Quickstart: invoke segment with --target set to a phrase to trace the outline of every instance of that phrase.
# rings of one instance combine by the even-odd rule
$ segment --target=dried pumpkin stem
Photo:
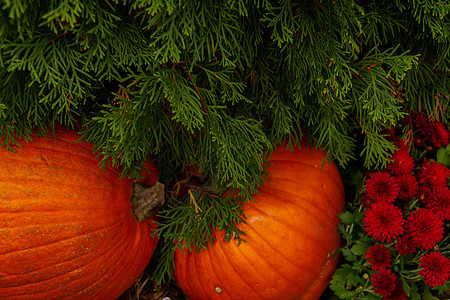
[[[131,200],[134,214],[139,222],[141,222],[146,218],[150,219],[155,211],[159,208],[164,204],[164,195],[165,185],[157,181],[152,187],[146,188],[141,185],[137,183],[134,183],[133,190],[133,194]]]

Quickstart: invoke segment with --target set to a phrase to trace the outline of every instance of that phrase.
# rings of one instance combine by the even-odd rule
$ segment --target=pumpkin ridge
[[[331,274],[329,269],[330,265],[332,267],[334,263],[333,260],[336,258],[331,257],[330,259],[325,261],[325,263],[320,267],[322,267],[320,271],[319,276],[317,276],[309,286],[305,294],[308,295],[315,289],[316,289],[325,276],[330,277],[334,272],[334,270],[331,270]],[[306,297],[304,296],[301,298],[303,299]],[[335,254],[331,254],[332,256]]]
[[[197,268],[198,268],[199,263],[193,263],[193,267],[192,265],[189,269],[191,271],[192,277],[191,275],[189,281],[195,280],[194,286],[195,285],[199,286],[201,287],[197,290],[201,291],[202,296],[204,296],[204,299],[208,299],[208,293],[206,289],[205,291],[205,286],[200,282],[198,273],[199,274],[202,274],[200,273],[199,273]],[[198,260],[201,261],[202,261],[202,259]],[[204,256],[200,257],[203,258],[203,257]]]
[[[316,188],[315,188],[311,185],[305,184],[304,181],[290,179],[290,178],[283,177],[279,177],[271,175],[271,178],[275,179],[280,180],[291,182],[300,183],[304,184],[306,186],[310,186],[316,190],[318,189]],[[332,180],[328,180],[328,182],[333,182],[335,186],[336,190],[343,190],[342,183],[341,181]],[[325,182],[325,181],[326,180],[322,181]]]
[[[111,225],[106,226],[96,230],[89,231],[79,235],[75,235],[75,236],[71,235],[70,238],[57,240],[58,241],[48,242],[44,245],[23,249],[17,250],[15,250],[11,252],[0,254],[3,255],[7,256],[9,255],[13,255],[18,252],[23,252],[32,251],[45,246],[52,246],[62,242],[69,242],[73,239],[82,238],[87,235],[98,233],[105,230],[106,229],[112,228],[116,226],[121,224],[125,218],[123,218],[121,222],[115,223]],[[111,239],[113,239],[121,232],[117,231],[112,231],[116,234],[111,236]],[[30,271],[32,272],[42,270],[40,269],[36,270]],[[74,259],[69,259],[71,260],[67,260],[67,261],[71,261]],[[23,273],[23,274],[27,274],[30,272],[25,272],[27,273]]]
[[[212,260],[210,251],[204,251],[205,253],[204,255],[206,256],[210,266],[210,270],[212,270],[213,271],[208,273],[210,274],[214,274],[215,280],[216,278],[219,287],[224,287],[223,280],[220,279],[217,275],[217,270]],[[222,293],[224,297],[227,296],[227,298],[232,300],[231,296],[229,294],[227,289],[222,289]]]
[[[126,216],[125,216],[118,222],[111,225],[87,232],[83,234],[79,235],[71,236],[70,238],[66,238],[49,243],[47,243],[44,245],[33,247],[28,248],[19,250],[15,250],[10,252],[0,252],[0,255],[9,255],[18,252],[31,250],[36,249],[41,247],[45,247],[51,245],[56,244],[62,241],[68,241],[72,239],[74,239],[78,237],[82,237],[92,233],[99,232],[109,228],[112,228],[118,225],[124,221],[126,221]]]
[[[109,249],[104,253],[100,256],[95,258],[95,259],[86,264],[85,264],[81,267],[79,267],[68,272],[52,277],[42,280],[37,281],[33,281],[33,283],[27,283],[13,286],[14,288],[26,285],[31,286],[29,285],[35,284],[59,278],[60,277],[66,276],[71,273],[84,267],[88,266],[99,259],[102,258],[109,252],[117,246],[115,245],[123,245],[123,243],[121,243],[117,242],[114,246]],[[52,288],[51,290],[47,290],[42,292],[31,293],[28,291],[24,291],[26,295],[27,294],[31,294],[35,295],[48,292],[52,290],[54,290]],[[35,272],[33,271],[39,271],[43,269],[38,269],[40,270],[34,270],[23,275],[28,274]],[[121,241],[122,241],[127,237],[126,235],[122,235],[122,237]],[[76,258],[66,261],[62,263],[73,261],[73,260],[78,258],[77,256]],[[14,296],[19,296],[24,294],[17,294]],[[59,287],[57,284],[54,288],[55,289]],[[70,283],[76,282],[78,280],[75,280]],[[53,266],[52,264],[51,266],[47,266],[49,267]],[[32,249],[36,249],[34,248],[29,248]],[[9,287],[5,287],[3,288],[7,288]],[[10,275],[13,276],[15,275]]]
[[[188,266],[189,260],[189,256],[188,254],[190,250],[189,250],[187,246],[186,248],[180,248],[179,251],[183,251],[183,256],[184,254],[186,258],[184,262],[183,274],[182,275],[187,279],[183,282],[185,282],[187,286],[188,284],[188,290],[192,290],[191,283],[187,278]],[[179,270],[176,270],[176,272],[179,272]]]
[[[107,254],[111,249],[104,249],[107,250],[100,255],[100,256],[93,260],[88,264],[85,264],[79,267],[69,270],[65,273],[61,274],[57,276],[51,277],[45,279],[33,281],[33,283],[32,284],[36,284],[55,279],[59,277],[65,276],[88,265],[93,262]],[[13,274],[2,278],[13,277],[14,277],[18,275],[28,275],[33,274],[33,273],[42,271],[48,268],[54,267],[54,265],[48,265],[43,268],[34,270],[31,271],[18,274]],[[68,260],[59,263],[57,264],[63,265],[68,264],[74,261],[74,260],[82,258],[89,255],[91,253],[87,252],[80,256],[77,256]],[[19,284],[12,286],[10,286],[14,288],[26,285],[31,285],[30,283],[26,283]],[[37,293],[32,293],[34,294],[45,293],[43,292],[35,292]],[[4,288],[8,288],[6,287],[0,287],[0,289]],[[26,293],[29,294],[29,292]],[[44,291],[47,292],[49,291]]]
[[[99,282],[103,279],[109,274],[112,274],[113,277],[115,273],[110,271],[114,269],[113,268],[109,268],[111,269],[106,270],[106,272],[95,281],[93,282],[88,286],[81,290],[78,290],[71,294],[66,296],[71,296],[73,295],[80,294],[84,291],[93,286]],[[133,247],[134,240],[135,239],[131,240],[127,239],[130,241],[122,252],[120,256],[116,259],[114,263],[111,264],[113,267],[118,265],[118,262],[120,262],[124,256],[128,255],[128,250]],[[122,244],[124,243],[115,243],[117,244],[110,248],[107,252],[109,252],[113,250],[117,250],[116,245]],[[93,262],[106,255],[106,253],[95,259],[84,266],[84,267],[89,265]],[[128,236],[128,234],[123,234],[123,239],[126,239]],[[108,281],[107,281],[100,286],[103,287],[108,284]],[[128,232],[133,230],[132,226],[129,226],[132,228],[129,228]],[[143,252],[139,251],[142,256]],[[117,251],[112,252],[117,254]],[[102,289],[97,289],[98,292]],[[139,261],[139,258],[135,260]],[[116,272],[117,274],[120,272]],[[131,259],[131,256],[127,256],[130,257]],[[130,242],[133,241],[133,243]]]
[[[276,159],[272,161],[271,162],[272,165],[274,161],[279,162],[285,162],[290,164],[288,165],[292,165],[294,163],[299,165],[308,166],[306,167],[316,170],[314,171],[318,171],[322,172],[321,174],[326,176],[329,181],[331,181],[336,184],[336,187],[340,188],[341,185],[339,180],[335,180],[337,179],[335,177],[330,175],[324,168],[318,168],[313,165],[295,160],[277,159]],[[330,168],[333,169],[335,168],[331,165]],[[335,171],[338,172],[338,170]]]
[[[29,148],[33,148],[37,150],[47,151],[52,152],[57,152],[69,155],[70,156],[76,156],[88,161],[95,162],[98,167],[99,165],[99,161],[95,156],[90,153],[85,156],[75,152],[69,151],[63,149],[63,146],[59,145],[58,146],[54,148],[50,147],[47,147],[49,144],[46,144],[46,147],[35,145],[35,143],[30,143],[26,145],[27,149]],[[92,152],[93,151],[91,147],[86,147],[84,146],[80,143],[64,140],[68,145],[67,148],[72,149],[73,149],[75,144],[76,147],[81,146],[80,148],[87,150]],[[117,173],[117,170],[113,167],[107,164],[104,164],[105,168],[112,171]],[[23,160],[16,160],[19,161],[27,162],[29,161]],[[13,156],[15,155],[10,155]]]
[[[250,229],[251,230],[266,244],[285,260],[290,264],[302,270],[309,272],[311,272],[310,270],[304,269],[301,267],[294,264],[279,253],[276,248],[272,246],[263,238],[261,234],[260,234],[256,231],[250,226],[248,226],[246,230]],[[262,257],[260,256],[258,251],[252,247],[251,243],[247,242],[249,247],[253,250],[253,251],[260,259],[260,261],[263,261],[273,269],[271,270],[273,270],[280,275],[279,277],[284,279],[288,282],[293,285],[295,285],[295,283],[291,281],[277,272],[277,270],[273,265],[272,263],[266,260]]]
[[[320,215],[321,214],[318,215],[314,213],[310,210],[309,209],[302,206],[297,202],[289,199],[279,197],[278,195],[271,192],[270,189],[281,192],[291,195],[294,197],[298,198],[299,196],[291,192],[286,190],[273,187],[269,187],[271,188],[264,190],[264,193],[266,193],[272,197],[279,198],[285,201],[286,202],[290,203],[302,210],[303,210],[312,215],[318,219],[319,219]],[[306,202],[312,205],[317,204],[317,202],[314,202],[307,198],[302,198],[302,201]],[[334,215],[335,214],[331,215],[327,212],[326,212],[328,216],[327,218],[323,218],[324,220],[328,220],[334,216]],[[316,190],[317,192],[317,189],[312,188],[312,190]],[[309,185],[305,185],[305,186],[310,187]],[[323,210],[319,212],[323,213]],[[324,223],[328,223],[326,222],[321,222]]]
[[[260,272],[259,274],[258,270],[253,267],[253,265],[251,265],[247,255],[242,250],[238,245],[236,248],[239,253],[241,253],[242,257],[244,257],[247,262],[249,263],[248,266],[252,268],[253,271],[254,269],[254,274],[258,276],[258,277],[262,279],[262,281],[267,282],[267,281],[264,276],[259,276]],[[282,292],[282,291],[275,286],[273,286],[274,289],[279,291]],[[252,250],[253,251],[257,253],[254,248],[249,245],[251,244],[248,245]]]
[[[299,182],[295,180],[287,179],[283,179],[283,181],[288,182],[294,183],[298,185],[300,185],[300,184],[305,187],[309,188],[317,193],[318,193],[328,200],[328,204],[329,203],[333,204],[333,211],[337,211],[340,210],[338,206],[339,203],[331,199],[321,191],[317,188],[312,185],[306,184],[302,182]],[[277,188],[272,185],[271,185],[266,189],[271,189],[291,194],[297,198],[298,198],[298,195],[294,194],[291,192],[283,189]],[[317,204],[317,202],[303,198],[302,201],[305,201],[312,204]],[[335,216],[333,215],[335,214],[330,215],[328,210],[324,211],[328,214],[328,218]],[[294,201],[285,199],[290,202],[295,203]],[[340,187],[339,190],[343,190]]]
[[[82,209],[84,208],[71,209],[67,208],[61,209],[56,208],[54,209],[40,209],[24,210],[20,210],[5,212],[0,211],[0,215],[3,214],[23,214],[37,212],[61,212],[68,211],[66,212],[75,211],[90,211],[98,209],[102,209],[102,207],[99,207],[95,208],[90,208]],[[0,228],[5,228],[12,229],[22,227],[27,227],[23,225],[15,227],[2,227]],[[112,212],[112,215],[116,215],[118,213],[116,212]],[[47,225],[47,223],[43,223],[40,225]],[[127,214],[127,212],[123,212],[123,214]],[[105,216],[106,214],[102,215]]]
[[[297,234],[301,234],[311,239],[311,240],[315,240],[320,242],[322,241],[314,238],[315,236],[310,235],[304,232],[298,232],[299,230],[298,231],[299,228],[292,225],[288,223],[282,221],[281,219],[275,218],[272,215],[268,214],[260,209],[255,207],[251,208],[273,219],[278,223],[283,225],[289,228]],[[263,239],[262,235],[257,232],[252,228],[254,232],[258,234],[268,245],[269,243],[264,239]],[[311,272],[307,269],[305,269],[300,266],[298,266],[300,269]],[[280,252],[277,253],[284,258],[289,261],[286,257],[282,256]],[[322,243],[321,245],[322,248],[326,248]],[[294,265],[297,266],[294,263],[290,262]],[[271,247],[274,249],[276,248]]]
[[[253,248],[250,242],[246,242],[254,254],[252,255],[258,258],[258,264],[264,263],[265,265],[270,267],[271,271],[276,274],[277,274],[277,278],[282,278],[285,284],[289,285],[292,289],[297,287],[297,283],[292,281],[281,273],[280,272],[277,267],[279,265],[274,265],[269,261],[260,256],[258,249]],[[259,237],[258,244],[262,244],[261,240],[266,244],[279,256],[277,249],[268,244],[266,240],[262,238],[260,234],[254,230],[249,226],[245,229],[248,233],[251,230]],[[303,268],[294,264],[289,260],[288,260],[283,257],[285,261],[292,265],[298,269],[304,271],[308,273],[312,273],[311,271]],[[275,285],[269,282],[268,286],[272,289],[279,291],[283,294],[283,290],[278,289],[278,285],[276,283]],[[251,257],[250,253],[239,251],[248,261],[247,257]],[[260,299],[265,299],[267,298],[258,294]],[[260,274],[260,270],[255,273]],[[268,282],[267,281],[264,277],[264,282]],[[254,278],[252,275],[252,279]]]
[[[40,179],[38,178],[20,177],[16,177],[15,179],[23,181],[34,182],[39,182],[43,184],[60,185],[63,183],[61,182],[57,182],[49,180],[50,181]],[[64,185],[78,187],[85,187],[90,185],[88,185],[79,184],[67,182],[63,182]],[[117,190],[111,189],[107,189],[103,187],[98,186],[92,186],[90,187],[95,187],[105,191],[115,192]],[[0,181],[4,181],[5,182],[10,179],[9,177],[5,180],[6,179],[0,177]],[[111,184],[114,185],[117,183],[112,181],[111,180]]]
[[[218,247],[226,259],[226,260],[231,268],[237,276],[238,277],[240,278],[242,283],[243,283],[250,288],[251,291],[260,298],[262,298],[261,297],[251,284],[247,283],[242,276],[236,269],[233,265],[229,258],[225,253],[223,248],[220,242],[214,244],[220,246]],[[223,288],[222,289],[223,291]]]
[[[281,254],[278,250],[269,243],[268,242],[262,235],[253,228],[250,226],[247,227],[252,230],[261,240],[273,250],[281,257],[290,264],[303,271],[305,271],[309,273],[313,273],[312,271],[308,269],[301,266],[295,264],[287,258]],[[261,258],[261,260],[263,260],[275,270],[276,270],[270,262]],[[260,257],[257,250],[252,247],[249,245],[259,257]],[[293,284],[295,283],[291,281],[290,281],[286,278],[284,277],[287,281]],[[279,276],[282,277],[284,276]]]

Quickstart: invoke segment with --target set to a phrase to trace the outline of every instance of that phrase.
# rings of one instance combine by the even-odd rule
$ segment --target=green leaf
[[[352,266],[348,264],[344,264],[334,272],[333,279],[335,275],[336,276],[336,280],[340,280],[345,282],[347,286],[353,287],[361,285],[363,282],[362,276],[352,268]]]
[[[411,295],[411,288],[406,279],[402,277],[403,287],[403,288],[405,292],[408,297]]]
[[[416,282],[411,282],[410,299],[415,300],[416,300],[420,299],[419,290],[416,284]]]
[[[450,167],[450,144],[448,144],[445,148],[443,147],[439,149],[438,150],[436,155],[437,157],[437,162],[446,165],[449,169]]]
[[[354,223],[354,215],[349,211],[345,211],[347,212],[341,213],[338,215],[341,220],[341,223],[346,225],[350,225],[350,224]]]
[[[357,261],[356,255],[355,257],[354,255],[349,249],[345,248],[341,248],[341,250],[340,250],[346,261],[347,260],[349,262],[353,262]]]
[[[336,295],[342,299],[351,299],[359,293],[359,291],[353,290],[352,291],[352,287],[358,287],[363,285],[363,280],[360,274],[355,271],[349,264],[344,264],[334,272],[332,279],[330,283],[330,288]]]
[[[428,287],[427,286],[424,290],[424,292],[422,294],[422,299],[425,300],[439,300],[439,298],[432,295]]]
[[[355,244],[350,250],[353,254],[358,255],[365,255],[367,250],[369,250],[370,244],[367,243],[360,240],[357,240]]]
[[[355,222],[359,222],[359,221],[363,220],[364,217],[364,213],[366,212],[362,211],[356,211],[354,215]]]

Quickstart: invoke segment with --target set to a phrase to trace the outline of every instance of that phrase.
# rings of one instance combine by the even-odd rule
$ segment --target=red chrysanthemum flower
[[[375,201],[373,197],[370,197],[366,195],[363,195],[361,199],[361,203],[366,209],[370,209],[373,203],[375,203]]]
[[[386,296],[383,297],[383,300],[405,300],[407,299],[407,295],[403,287],[403,282],[399,280],[396,280],[395,284],[395,288],[394,291],[392,291],[390,295]]]
[[[375,202],[385,201],[388,202],[393,202],[397,196],[400,189],[396,181],[389,173],[382,171],[379,172],[375,172],[370,174],[370,178],[366,179],[366,195],[375,199]]]
[[[416,178],[410,173],[406,173],[396,177],[396,179],[400,189],[399,191],[398,198],[399,199],[405,202],[409,202],[416,194],[418,187],[418,183]]]
[[[395,249],[402,255],[406,256],[407,254],[412,253],[415,251],[416,247],[412,238],[408,235],[403,235],[397,239],[397,244],[395,245]]]
[[[408,150],[405,145],[405,147],[401,147],[396,151],[393,153],[392,157],[393,161],[388,163],[387,166],[393,175],[407,174],[406,173],[410,174],[414,167],[414,161],[412,157],[410,155]]]
[[[449,142],[449,132],[445,127],[443,123],[434,121],[436,122],[431,122],[428,128],[429,134],[429,141],[437,148],[447,145]]]
[[[416,136],[415,138],[414,136],[414,143],[416,147],[420,148],[424,146],[425,142],[425,141],[424,137],[420,136]]]
[[[405,225],[407,232],[407,234],[411,236],[413,242],[418,248],[427,250],[433,248],[443,237],[444,228],[443,227],[443,220],[436,215],[430,210],[425,208],[420,208],[411,214],[406,221]]]
[[[424,269],[417,272],[425,279],[425,283],[431,287],[444,285],[449,279],[450,275],[450,259],[446,258],[439,252],[435,251],[424,255],[419,260],[420,262],[419,267]]]
[[[427,116],[423,114],[418,115],[414,116],[413,121],[414,126],[419,129],[420,133],[424,136],[428,136],[430,131],[429,129],[430,123]]]
[[[400,235],[404,230],[403,226],[404,222],[400,209],[392,204],[383,201],[374,203],[371,208],[365,212],[365,216],[363,222],[365,229],[369,236],[373,236],[376,240],[381,242],[386,241],[390,241],[394,239]]]
[[[450,174],[450,170],[443,164],[433,161],[429,161],[425,158],[418,175],[419,183],[425,185],[423,186],[434,188],[440,186],[446,186],[449,179]]]
[[[401,138],[395,135],[391,135],[390,139],[391,141],[397,148],[401,149],[405,149],[409,148],[407,146]]]
[[[397,282],[396,276],[392,273],[390,269],[381,269],[377,271],[375,272],[377,273],[372,274],[371,280],[374,288],[374,291],[380,295],[384,296],[388,296],[395,290],[396,286],[396,280]]]
[[[368,262],[372,264],[371,268],[374,270],[377,270],[390,267],[391,259],[391,255],[389,249],[384,246],[379,244],[374,244],[376,245],[371,246],[367,252],[365,257],[368,261]]]
[[[434,189],[431,197],[426,203],[426,208],[430,209],[433,213],[437,215],[441,218],[445,220],[450,220],[450,189],[446,186],[441,186]]]
[[[431,201],[433,196],[431,188],[426,186],[421,186],[423,187],[420,187],[416,195],[417,195],[418,200],[423,203],[427,203]]]

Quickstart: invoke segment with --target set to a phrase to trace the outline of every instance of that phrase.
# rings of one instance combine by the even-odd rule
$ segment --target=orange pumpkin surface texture
[[[242,223],[237,226],[247,234],[243,237],[246,241],[237,246],[237,241],[223,242],[224,231],[215,231],[217,241],[199,253],[177,250],[175,256],[175,275],[177,282],[187,295],[194,299],[318,299],[327,286],[338,262],[337,250],[340,246],[340,235],[338,231],[339,213],[344,211],[345,201],[344,189],[339,172],[334,163],[327,163],[321,168],[326,153],[317,149],[307,151],[307,146],[303,144],[301,148],[291,152],[280,145],[270,157],[270,182],[261,188],[254,201],[245,205],[244,210],[247,224]]]
[[[152,229],[157,227],[150,219],[138,224],[133,214],[130,200],[133,190],[132,181],[120,179],[117,170],[107,166],[104,173],[89,144],[77,141],[80,137],[73,132],[57,129],[56,133],[57,141],[51,135],[46,138],[34,137],[32,142],[22,142],[17,154],[0,147],[0,299],[115,299],[130,287],[146,267],[156,247],[157,239],[150,236]]]

